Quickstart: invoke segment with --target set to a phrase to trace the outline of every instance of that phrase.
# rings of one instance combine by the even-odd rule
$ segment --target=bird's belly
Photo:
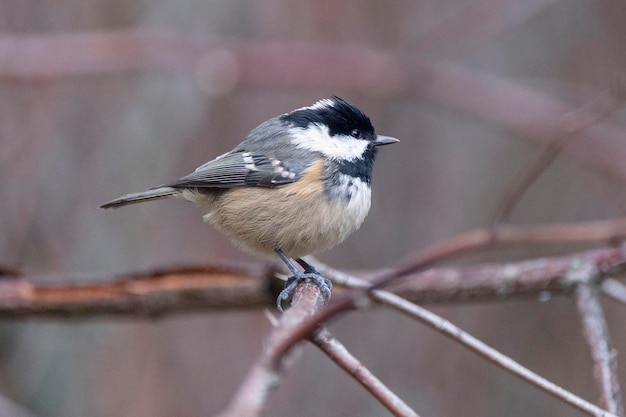
[[[321,186],[314,184],[304,187],[293,184],[273,189],[253,188],[232,189],[218,196],[211,205],[212,210],[204,218],[214,226],[232,236],[234,241],[242,246],[257,252],[268,253],[277,248],[282,249],[288,257],[295,258],[332,248],[358,229],[369,211],[371,192],[367,184],[352,190],[350,199],[330,199],[322,194]]]

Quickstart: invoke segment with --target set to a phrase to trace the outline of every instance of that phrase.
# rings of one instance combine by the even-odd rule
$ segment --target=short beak
[[[379,146],[395,143],[399,142],[399,140],[393,137],[380,135],[377,135],[376,139],[373,142],[374,145]]]

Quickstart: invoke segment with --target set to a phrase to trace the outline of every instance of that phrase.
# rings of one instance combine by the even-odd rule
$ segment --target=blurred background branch
[[[53,286],[41,286],[31,283],[43,278],[20,275],[4,276],[0,284],[0,318],[33,317],[37,316],[61,319],[115,315],[159,318],[170,314],[197,311],[211,311],[244,310],[274,307],[276,297],[283,281],[275,277],[277,269],[260,266],[245,268],[208,265],[204,267],[176,267],[123,274],[112,277],[99,276],[100,283]],[[559,257],[533,259],[520,262],[478,264],[465,267],[434,268],[407,276],[400,283],[392,281],[390,286],[397,295],[419,304],[505,301],[509,299],[570,295],[577,283],[571,279],[572,266],[580,263],[591,264],[602,276],[602,280],[622,274],[626,263],[623,247],[598,249]],[[346,278],[338,271],[322,265],[319,269],[341,287],[363,287]],[[86,276],[46,277],[46,281],[84,281]],[[381,271],[359,271],[362,276],[376,276]],[[516,241],[520,245],[533,243],[532,239]]]
[[[359,92],[381,96],[416,95],[453,109],[465,112],[521,133],[529,140],[552,143],[554,137],[575,134],[590,129],[566,151],[593,167],[626,182],[626,168],[605,155],[626,156],[626,152],[619,144],[619,139],[626,134],[624,127],[611,123],[598,123],[618,108],[619,102],[604,93],[577,109],[555,98],[503,78],[448,64],[416,59],[419,51],[408,48],[390,51],[355,43],[335,44],[291,42],[253,42],[220,41],[178,35],[150,29],[135,29],[110,32],[31,36],[26,37],[0,36],[0,81],[50,81],[61,78],[91,76],[110,76],[122,73],[149,72],[180,74],[185,72],[192,76],[200,89],[212,95],[224,96],[239,88],[320,88]],[[334,62],[337,68],[330,72],[324,70],[327,62]]]

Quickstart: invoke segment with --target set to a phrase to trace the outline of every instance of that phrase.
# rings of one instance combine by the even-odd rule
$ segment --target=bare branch
[[[348,351],[338,340],[334,338],[326,328],[321,328],[315,332],[311,340],[317,346],[332,360],[363,386],[389,410],[394,416],[401,417],[419,417],[416,413],[394,393],[379,380]]]
[[[527,189],[554,160],[574,136],[611,115],[622,104],[606,93],[589,102],[581,107],[565,114],[560,118],[562,134],[551,141],[546,142],[537,155],[513,181],[502,197],[493,214],[489,229],[494,233],[501,223],[508,220],[511,213]]]
[[[497,351],[454,325],[450,322],[423,308],[407,301],[398,296],[387,291],[379,290],[373,290],[370,295],[376,301],[389,306],[423,323],[476,353],[503,369],[541,389],[551,395],[589,415],[599,417],[616,417],[613,413],[607,412],[527,369],[517,362]],[[368,283],[355,277],[348,277],[344,274],[331,268],[318,264],[319,271],[330,278],[353,283],[359,288],[367,287]]]
[[[427,268],[436,263],[468,254],[491,249],[531,243],[559,243],[598,242],[609,243],[620,240],[626,236],[626,218],[620,218],[606,221],[598,221],[564,224],[553,224],[542,226],[526,226],[500,225],[494,233],[487,229],[474,229],[455,236],[443,242],[420,251],[394,267],[385,269],[376,274],[372,280],[377,288],[383,287],[396,279]]]
[[[186,72],[193,75],[201,88],[210,93],[224,94],[239,86],[272,87],[331,88],[382,95],[413,93],[440,104],[502,125],[542,143],[551,141],[562,133],[562,116],[572,109],[568,104],[508,80],[449,65],[429,64],[411,57],[423,56],[411,49],[403,49],[390,52],[358,44],[336,44],[284,42],[219,42],[197,37],[186,37],[167,32],[144,29],[92,32],[54,35],[0,36],[0,79],[47,79],[144,71]],[[585,132],[579,140],[569,146],[567,152],[598,169],[626,181],[626,170],[620,162],[626,158],[621,142],[624,132],[622,126],[609,122],[602,122]],[[325,62],[338,62],[332,74],[322,68]]]
[[[336,44],[284,42],[257,42],[215,41],[200,37],[183,36],[165,31],[141,28],[129,30],[19,36],[0,36],[0,70],[0,79],[17,80],[23,79],[48,80],[59,78],[142,72],[188,73],[192,75],[206,93],[226,94],[236,87],[247,85],[258,87],[280,86],[280,88],[321,86],[346,90],[368,91],[380,94],[400,93],[406,84],[405,77],[394,56],[385,51],[360,44]],[[324,71],[326,62],[359,63],[355,65],[337,65],[333,72]]]
[[[390,293],[376,290],[372,295],[375,300],[391,306],[409,316],[419,320],[430,327],[449,337],[505,370],[521,378],[568,404],[592,416],[604,417],[613,416],[614,414],[607,412],[527,369],[517,362],[506,356],[465,332],[448,321],[414,304],[408,302]]]
[[[392,285],[387,289],[417,304],[428,304],[453,301],[458,302],[481,302],[509,299],[513,297],[536,297],[547,292],[551,295],[570,295],[576,284],[570,274],[573,263],[584,262],[593,265],[603,273],[603,277],[620,273],[626,265],[621,249],[606,248],[558,257],[542,258],[525,261],[502,264],[487,264],[456,268],[439,268],[408,276],[399,285]]]
[[[100,315],[132,315],[153,317],[165,314],[197,310],[222,310],[232,308],[256,308],[274,303],[275,295],[269,290],[268,279],[273,276],[273,271],[262,267],[252,268],[213,266],[198,268],[172,268],[120,275],[107,278],[104,283],[55,286],[38,286],[32,283],[38,277],[13,276],[0,278],[0,317],[18,317],[35,316],[58,317],[82,317]],[[46,282],[62,281],[77,282],[85,281],[84,277],[47,277]]]
[[[595,366],[594,375],[600,388],[600,394],[601,404],[612,413],[624,417],[624,407],[617,374],[617,353],[612,346],[610,335],[604,314],[598,297],[597,290],[593,283],[585,285],[579,285],[576,290],[577,304],[581,317],[585,334]],[[587,279],[591,281],[598,274],[593,266],[589,266],[586,272],[581,267],[577,273],[588,273]]]
[[[449,17],[440,23],[428,32],[422,35],[412,43],[412,48],[421,56],[458,56],[469,53],[501,35],[521,25],[543,11],[556,0],[537,0],[522,2],[517,2],[506,7],[494,7],[494,3],[490,0],[481,0],[465,4],[464,3]]]
[[[111,315],[144,316],[154,317],[160,315],[202,310],[247,309],[273,306],[277,291],[272,291],[274,270],[261,267],[236,268],[220,266],[209,266],[201,268],[175,268],[99,278],[104,283],[83,285],[36,286],[37,277],[6,275],[0,281],[0,318],[19,317],[81,317]],[[463,254],[497,247],[535,243],[558,243],[614,241],[626,235],[626,218],[604,221],[531,227],[502,225],[499,229],[496,242],[486,229],[467,232],[420,252],[398,267],[368,272],[372,277],[392,280],[396,277],[405,276],[406,283],[393,282],[394,290],[404,297],[420,303],[502,300],[509,297],[533,297],[545,290],[554,294],[567,293],[572,288],[566,277],[568,262],[574,258],[583,258],[596,264],[600,269],[617,268],[625,261],[620,249],[607,248],[570,255],[501,265],[480,265],[471,267],[435,269],[419,273],[415,272],[440,261]],[[81,282],[86,280],[78,276],[46,276],[45,281]],[[349,304],[351,300],[343,299]]]
[[[3,395],[0,395],[0,416],[21,417],[35,417],[34,413],[22,406],[14,402],[8,398]]]
[[[294,329],[313,315],[323,307],[323,300],[318,286],[313,283],[305,281],[296,287],[292,300],[292,306],[281,316],[277,326],[273,328],[268,338],[263,352],[251,368],[226,409],[218,416],[223,417],[253,417],[260,416],[265,407],[270,394],[278,387],[282,376],[289,364],[288,357],[294,356],[292,350],[286,351],[280,349],[283,340],[291,335]]]
[[[603,294],[616,301],[622,304],[626,305],[626,286],[623,284],[613,279],[609,279],[602,281],[600,288]]]
[[[424,64],[420,62],[415,65],[415,87],[417,94],[447,108],[459,111],[504,127],[540,144],[552,141],[563,134],[563,115],[572,111],[572,106],[556,98],[551,97],[517,83],[513,80],[494,76],[451,65]],[[626,158],[626,149],[619,144],[624,135],[621,126],[608,120],[594,124],[576,137],[563,152],[607,175],[626,181],[626,166],[617,162]]]

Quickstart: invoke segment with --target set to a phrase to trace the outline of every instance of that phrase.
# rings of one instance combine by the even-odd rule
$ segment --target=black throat
[[[335,162],[338,168],[338,172],[361,180],[369,185],[371,181],[374,160],[377,152],[377,148],[370,144],[366,149],[361,158],[353,160],[348,160]]]

